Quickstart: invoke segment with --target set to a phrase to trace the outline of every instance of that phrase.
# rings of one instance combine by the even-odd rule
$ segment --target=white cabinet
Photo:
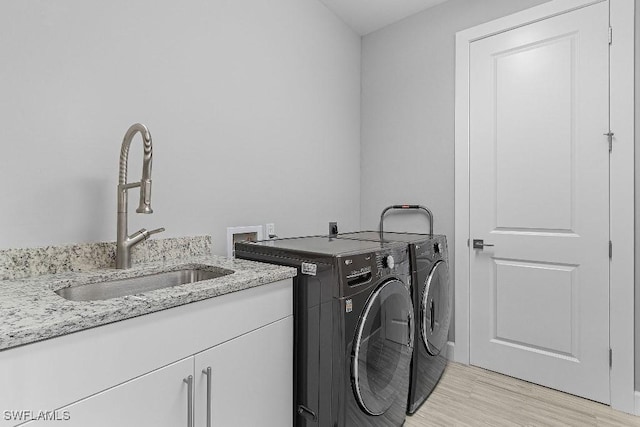
[[[293,415],[293,355],[292,316],[283,319],[210,349],[195,356],[196,384],[196,426],[207,426],[206,418],[209,405],[212,426],[244,426],[283,427],[292,425]],[[211,381],[210,394],[207,393],[207,368],[211,368]]]
[[[68,417],[64,425],[68,427],[137,427],[147,425],[157,427],[189,426],[189,416],[193,417],[197,427],[222,426],[242,426],[283,427],[292,425],[293,377],[292,354],[292,315],[190,357],[136,378],[65,407],[57,411],[58,418]],[[186,380],[193,376],[193,404],[189,405],[189,386]],[[28,426],[59,422],[55,420],[27,422]]]
[[[61,337],[0,352],[0,376],[7,387],[0,387],[0,427],[22,425],[37,426],[50,424],[81,427],[188,426],[188,414],[190,410],[196,427],[207,427],[207,405],[215,426],[291,426],[293,417],[293,349],[292,284],[290,279],[245,290]],[[6,411],[22,411],[31,412],[32,419],[40,411],[55,412],[58,419],[28,422],[7,416]],[[189,387],[183,380],[193,375],[193,404],[188,407]],[[211,393],[207,396],[207,376],[202,372],[211,367]]]
[[[142,376],[73,404],[59,411],[68,414],[69,420],[62,423],[66,427],[111,427],[115,426],[124,427],[138,427],[143,426],[166,427],[186,426],[187,412],[187,385],[182,379],[193,373],[193,358],[188,358]]]

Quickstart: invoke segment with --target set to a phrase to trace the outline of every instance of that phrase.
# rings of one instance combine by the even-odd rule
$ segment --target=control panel
[[[431,239],[415,244],[415,252],[417,258],[425,258],[431,260],[442,258],[444,255],[445,250],[444,246],[442,242],[436,240],[438,237]]]
[[[381,279],[391,276],[401,276],[403,281],[408,280],[409,270],[408,250],[406,246],[395,248],[382,248],[373,252],[342,256],[339,260],[339,267],[341,280],[340,293],[341,296],[360,292],[361,287],[377,282]]]
[[[370,253],[355,255],[342,258],[341,273],[343,280],[349,287],[353,287],[363,285],[369,283],[373,279],[375,272],[377,272],[375,265],[375,254]]]

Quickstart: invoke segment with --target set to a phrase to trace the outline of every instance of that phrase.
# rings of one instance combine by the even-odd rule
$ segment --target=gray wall
[[[360,38],[316,0],[227,1],[213,0],[157,1],[10,0],[0,2],[0,181],[0,248],[21,247],[115,239],[116,190],[120,144],[127,127],[137,121],[148,124],[154,140],[153,189],[153,215],[130,215],[130,230],[166,226],[166,236],[213,234],[215,253],[226,252],[226,226],[274,223],[279,236],[326,232],[328,220],[338,220],[343,229],[359,228],[360,79]],[[141,172],[141,143],[135,140],[131,151],[129,179],[138,180]],[[130,206],[135,207],[137,194],[131,196]]]

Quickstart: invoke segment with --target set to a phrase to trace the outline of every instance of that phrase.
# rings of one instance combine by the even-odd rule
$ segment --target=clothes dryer
[[[408,248],[406,244],[393,242],[385,243],[317,236],[249,243],[237,243],[235,249],[236,257],[246,259],[296,267],[299,273],[294,279],[294,425],[331,427],[400,426],[404,423],[414,336],[414,312],[408,283],[410,276]]]
[[[408,233],[365,231],[359,232],[338,234],[337,239],[355,239],[375,241],[383,244],[391,242],[402,242],[408,246],[410,260],[412,297],[414,308],[416,341],[412,357],[409,395],[407,405],[407,412],[412,415],[424,402],[436,386],[447,364],[446,351],[451,313],[451,290],[449,280],[448,253],[446,238],[444,235],[435,235]]]

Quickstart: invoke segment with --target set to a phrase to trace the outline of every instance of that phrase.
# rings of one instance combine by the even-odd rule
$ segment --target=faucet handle
[[[148,239],[151,235],[159,233],[165,231],[164,227],[149,231],[143,228],[135,233],[128,237],[127,242],[128,240],[128,246],[132,246],[137,244],[143,241]]]
[[[145,234],[145,239],[150,237],[151,235],[160,233],[165,231],[165,227],[161,227],[156,229],[148,231],[146,231],[146,230],[142,233]]]

